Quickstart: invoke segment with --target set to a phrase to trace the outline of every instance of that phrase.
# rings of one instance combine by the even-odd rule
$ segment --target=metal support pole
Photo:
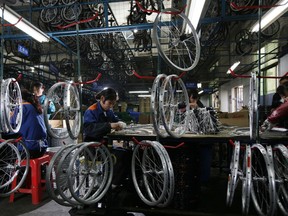
[[[260,84],[261,78],[260,78],[262,74],[261,73],[261,53],[260,55],[261,49],[261,26],[262,10],[260,6],[258,9],[259,31],[258,32],[258,75],[259,75],[257,80],[258,88],[258,105],[259,107],[260,97],[260,91],[261,89]],[[259,142],[259,110],[256,114],[256,141]],[[259,6],[263,5],[262,4],[262,0],[259,0]]]

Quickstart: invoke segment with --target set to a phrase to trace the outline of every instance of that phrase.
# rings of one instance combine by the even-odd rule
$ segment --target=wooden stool
[[[25,181],[26,181],[27,185],[28,188],[20,188],[16,191],[22,193],[28,193],[32,195],[32,204],[36,205],[40,203],[42,196],[42,191],[45,190],[45,179],[41,179],[41,165],[47,164],[48,165],[50,161],[50,156],[46,154],[39,158],[31,159],[30,160],[30,169]],[[12,183],[12,189],[16,187],[17,183],[17,176]],[[9,202],[14,202],[14,194],[13,192],[10,196]],[[23,160],[21,164],[22,165],[26,165],[26,160]]]

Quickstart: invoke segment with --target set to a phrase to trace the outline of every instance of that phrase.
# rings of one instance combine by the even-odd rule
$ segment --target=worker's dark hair
[[[199,99],[199,95],[197,89],[191,89],[186,92],[188,92],[188,96],[189,98],[192,97],[194,99]]]
[[[22,89],[21,93],[22,95],[22,99],[32,104],[40,115],[41,113],[42,115],[43,111],[41,105],[37,97],[26,89]]]
[[[115,101],[117,100],[117,92],[112,88],[107,88],[103,90],[96,95],[96,98],[98,101],[101,97],[102,95],[105,99],[104,101],[108,100]]]
[[[276,91],[279,95],[283,96],[281,95],[285,95],[285,87],[282,85],[281,85],[277,87]]]
[[[288,81],[288,78],[288,76],[285,76],[281,77],[279,81],[281,82],[282,81],[287,80],[286,82]]]
[[[43,83],[39,82],[34,82],[32,86],[33,88],[36,87],[37,89],[44,88],[44,87]]]

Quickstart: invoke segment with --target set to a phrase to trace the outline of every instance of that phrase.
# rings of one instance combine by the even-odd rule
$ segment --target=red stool
[[[30,169],[28,174],[26,178],[27,188],[19,188],[16,192],[23,193],[28,193],[32,195],[32,204],[36,205],[37,204],[41,201],[42,193],[43,190],[45,190],[45,179],[41,179],[41,165],[47,164],[48,165],[50,161],[50,156],[46,154],[39,158],[31,159],[30,160]],[[12,189],[16,187],[17,183],[17,179],[16,177],[12,183]],[[9,202],[14,202],[14,194],[13,192],[10,196]],[[22,165],[26,165],[26,160],[23,160]]]

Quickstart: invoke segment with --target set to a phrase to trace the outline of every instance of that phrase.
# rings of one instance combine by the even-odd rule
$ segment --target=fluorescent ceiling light
[[[233,71],[237,68],[240,63],[240,61],[235,62],[227,71],[227,75],[228,74],[232,73],[230,72]]]
[[[266,28],[280,17],[285,13],[287,12],[288,8],[288,0],[281,0],[275,4],[280,6],[277,6],[273,7],[266,12],[261,18],[261,24],[260,22],[261,28],[261,30],[264,30]],[[257,21],[251,28],[251,32],[258,32],[259,30],[259,21]]]
[[[202,12],[206,1],[207,0],[192,0],[190,4],[188,15],[188,17],[196,31]]]
[[[28,21],[25,19],[20,15],[7,6],[6,5],[0,7],[0,17],[19,29],[32,37],[36,40],[40,42],[48,42],[49,40],[49,36],[33,25]]]
[[[147,98],[152,96],[150,95],[138,95],[138,97],[142,97]]]
[[[204,91],[205,90],[201,90],[201,92],[200,90],[198,94],[202,94]]]
[[[144,91],[146,90],[142,91],[129,91],[130,94],[146,94],[150,92],[148,91]]]

